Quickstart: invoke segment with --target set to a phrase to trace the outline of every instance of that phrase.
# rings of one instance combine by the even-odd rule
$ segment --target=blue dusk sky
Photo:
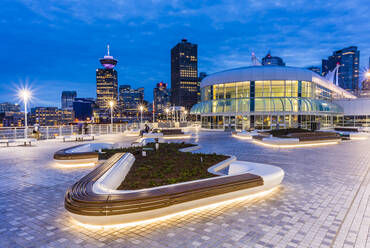
[[[95,69],[101,67],[98,59],[105,55],[107,43],[111,45],[111,53],[118,61],[117,67],[119,84],[130,84],[134,87],[145,87],[145,99],[152,100],[153,88],[157,82],[164,81],[170,85],[170,49],[183,38],[187,38],[190,42],[198,44],[198,70],[210,73],[232,68],[250,65],[251,53],[255,52],[260,60],[270,49],[273,55],[281,56],[288,66],[306,67],[313,65],[321,65],[321,59],[331,55],[334,50],[353,45],[358,46],[361,56],[360,60],[361,66],[368,66],[370,53],[370,2],[366,0],[337,1],[293,0],[289,1],[251,0],[172,1],[166,0],[139,1],[111,0],[100,1],[89,0],[0,0],[0,46],[1,52],[0,69],[0,101],[20,102],[16,97],[16,89],[24,85],[29,85],[34,91],[32,106],[60,106],[60,96],[62,90],[76,90],[79,97],[96,97]]]

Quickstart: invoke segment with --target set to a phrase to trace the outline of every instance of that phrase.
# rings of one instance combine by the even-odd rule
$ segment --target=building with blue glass
[[[203,128],[219,129],[234,128],[238,130],[257,129],[292,128],[296,127],[309,128],[313,126],[330,127],[343,120],[343,108],[332,101],[336,99],[353,99],[357,97],[335,85],[316,73],[306,69],[283,66],[252,66],[223,71],[212,74],[203,79],[201,83],[201,102],[192,107],[191,111],[202,123]]]

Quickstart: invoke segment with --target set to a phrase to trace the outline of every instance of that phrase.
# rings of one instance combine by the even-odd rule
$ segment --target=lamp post
[[[115,102],[111,101],[109,103],[111,115],[111,131],[113,134],[113,109],[114,103]]]
[[[143,114],[144,107],[142,105],[139,107],[141,114],[141,119],[140,124],[142,124],[143,118],[142,114]]]
[[[186,121],[187,113],[188,113],[186,109],[184,112],[184,123]]]
[[[24,103],[25,122],[25,133],[24,135],[26,139],[28,136],[28,131],[27,133],[28,128],[27,111],[27,103],[29,99],[31,96],[31,92],[29,90],[25,89],[24,89],[19,92],[19,95],[22,99]]]
[[[168,117],[169,109],[167,107],[165,111],[166,111],[166,117],[168,123]]]

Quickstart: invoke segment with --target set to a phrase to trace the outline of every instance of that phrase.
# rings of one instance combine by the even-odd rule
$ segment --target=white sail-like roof
[[[235,82],[250,81],[275,80],[287,80],[308,81],[313,82],[326,88],[331,90],[340,98],[357,98],[353,94],[337,86],[326,79],[322,77],[316,73],[307,69],[293,67],[283,66],[252,66],[248,67],[244,67],[218,72],[210,75],[204,78],[201,83],[201,88],[210,85]]]

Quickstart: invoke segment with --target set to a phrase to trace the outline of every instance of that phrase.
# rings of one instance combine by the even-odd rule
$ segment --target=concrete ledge
[[[98,160],[98,150],[107,148],[111,148],[113,145],[109,143],[93,143],[89,144],[84,144],[75,146],[60,150],[54,153],[53,159],[60,164],[68,165],[69,168],[72,165],[80,166],[81,164],[85,164],[94,165]]]
[[[129,136],[140,136],[140,129],[133,129],[131,130],[127,130],[123,132],[124,135]]]
[[[323,140],[305,141],[299,141],[299,139],[293,138],[264,138],[261,140],[253,139],[253,142],[259,145],[261,145],[272,148],[293,148],[310,147],[321,146],[338,144],[342,141],[341,140],[340,138],[336,139]]]
[[[280,184],[284,174],[282,170],[274,166],[244,163],[239,161],[234,164],[229,162],[235,161],[235,157],[211,167],[211,171],[215,171],[220,176],[211,178],[139,190],[116,190],[129,171],[135,160],[132,154],[126,153],[117,153],[100,166],[69,188],[65,196],[65,207],[72,217],[81,223],[92,225],[110,225],[125,224],[156,219],[209,205],[268,190]],[[232,165],[232,175],[225,171],[221,172],[228,165]],[[253,170],[264,177],[249,172]],[[266,171],[262,168],[266,166]]]

